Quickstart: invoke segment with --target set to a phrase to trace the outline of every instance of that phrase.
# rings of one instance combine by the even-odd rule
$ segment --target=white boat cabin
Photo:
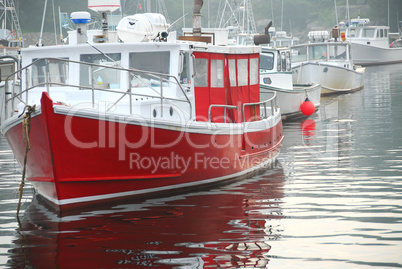
[[[260,84],[268,86],[275,88],[289,90],[293,89],[292,77],[291,60],[291,55],[290,48],[267,48],[263,47],[260,57],[261,57],[260,70]]]
[[[389,47],[389,32],[390,26],[369,26],[370,19],[352,19],[350,25],[346,25],[346,23],[341,22],[339,25],[340,32],[344,32],[345,34],[346,40],[351,41],[354,43],[369,45],[377,47],[385,47],[383,48]]]
[[[259,75],[260,48],[255,46],[217,46],[183,41],[173,42],[151,42],[82,44],[28,48],[22,50],[23,80],[28,82],[22,84],[23,91],[29,87],[28,95],[25,91],[20,98],[27,104],[39,104],[42,92],[47,91],[54,102],[66,104],[71,107],[87,105],[92,108],[120,114],[134,114],[146,118],[162,118],[172,120],[194,119],[198,121],[227,122],[237,123],[260,118]],[[245,105],[250,103],[259,103],[253,106]]]
[[[309,43],[292,47],[292,50],[296,50],[297,54],[293,53],[291,54],[292,58],[292,64],[297,64],[305,62],[324,62],[328,64],[340,66],[347,68],[353,68],[353,62],[351,58],[350,43],[346,42],[318,42],[316,43]]]

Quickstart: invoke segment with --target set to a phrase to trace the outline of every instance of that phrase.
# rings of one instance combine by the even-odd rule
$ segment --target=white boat
[[[387,26],[369,26],[370,20],[366,18],[359,18],[357,19],[352,19],[350,25],[347,26],[345,23],[340,23],[339,26],[340,31],[345,33],[346,40],[351,42],[351,56],[355,64],[365,65],[388,64],[402,62],[402,47],[390,47],[390,28]]]
[[[271,41],[269,45],[270,46],[275,48],[280,47],[287,47],[294,46],[299,44],[299,38],[287,34],[286,31],[276,31],[275,27],[270,27],[269,32],[271,37]]]
[[[291,47],[297,51],[296,55],[292,54],[292,63],[293,81],[296,83],[320,83],[322,88],[321,93],[324,94],[348,92],[364,88],[364,78],[365,68],[354,64],[350,54],[350,42],[328,41],[329,33],[326,31],[315,31],[309,33],[309,37],[313,42]]]
[[[291,65],[290,48],[262,48],[260,59],[260,99],[269,98],[273,96],[276,93],[278,105],[280,106],[282,117],[282,119],[287,119],[291,117],[302,115],[301,106],[307,97],[312,102],[317,110],[320,105],[321,85],[316,83],[302,84],[293,84]]]

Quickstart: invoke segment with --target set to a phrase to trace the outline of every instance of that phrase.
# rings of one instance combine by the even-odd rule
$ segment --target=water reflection
[[[62,268],[76,268],[79,264],[80,268],[114,268],[124,265],[137,267],[165,267],[178,266],[196,268],[211,266],[237,267],[241,266],[254,267],[264,267],[269,261],[267,255],[271,247],[269,242],[278,239],[282,233],[281,221],[283,217],[281,210],[281,200],[283,196],[284,174],[279,164],[274,164],[272,168],[263,175],[240,181],[218,189],[157,199],[151,199],[136,203],[100,207],[84,212],[57,213],[50,210],[36,199],[30,204],[24,215],[22,225],[8,264],[14,268],[23,268],[30,266],[41,268],[57,267]]]
[[[304,121],[300,119],[284,123],[284,145],[278,158],[280,163],[263,173],[220,188],[168,197],[100,207],[61,215],[49,210],[37,201],[30,203],[29,183],[24,191],[23,224],[16,234],[17,223],[15,217],[18,184],[21,178],[21,172],[4,140],[0,139],[0,267],[19,268],[77,268],[164,268],[179,267],[184,268],[223,267],[316,268],[402,268],[402,123],[402,64],[367,68],[365,89],[353,93],[322,98],[318,113]]]

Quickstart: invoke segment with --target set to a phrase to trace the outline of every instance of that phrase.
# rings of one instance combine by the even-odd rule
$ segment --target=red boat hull
[[[274,127],[252,132],[218,133],[166,126],[155,125],[134,119],[117,117],[104,119],[59,113],[55,113],[53,101],[44,92],[41,103],[41,112],[34,115],[31,120],[30,148],[27,164],[27,178],[38,192],[56,206],[62,208],[69,208],[83,206],[107,200],[125,199],[129,197],[147,195],[158,192],[165,192],[214,183],[243,176],[271,162],[280,151],[283,138],[281,120]],[[19,122],[6,131],[5,135],[19,163],[23,164],[25,149],[22,132],[22,123]]]

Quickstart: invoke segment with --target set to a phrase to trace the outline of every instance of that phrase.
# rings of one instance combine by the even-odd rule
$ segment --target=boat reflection
[[[183,267],[199,268],[211,266],[236,267],[242,266],[253,267],[260,267],[268,264],[269,241],[278,239],[282,232],[281,221],[284,217],[281,212],[281,204],[283,196],[284,175],[283,170],[278,162],[263,173],[219,188],[155,199],[150,199],[128,204],[111,205],[95,208],[82,212],[54,212],[41,203],[40,199],[34,200],[25,212],[19,232],[19,238],[14,241],[16,247],[12,250],[11,259],[8,263],[13,268],[86,268],[120,268],[133,267],[137,268],[150,267],[154,268]]]

